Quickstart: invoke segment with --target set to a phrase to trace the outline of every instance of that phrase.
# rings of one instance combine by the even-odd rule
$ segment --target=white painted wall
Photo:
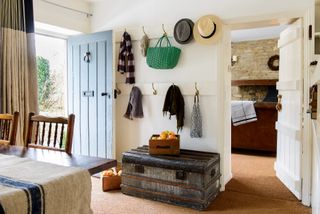
[[[313,122],[313,153],[312,168],[313,173],[312,178],[312,213],[315,214],[320,214],[320,130],[319,123],[320,122],[317,121]]]
[[[320,106],[320,93],[318,93],[318,109],[317,120],[313,120],[312,123],[312,135],[313,139],[312,156],[312,202],[311,200],[312,208],[312,213],[315,214],[320,214],[320,110],[319,112]],[[320,68],[319,64],[316,69],[316,72],[319,72]],[[318,88],[320,87],[320,83],[318,81]]]
[[[276,0],[240,0],[242,1],[234,0],[201,0],[197,1],[175,0],[164,0],[160,1],[156,0],[122,0],[120,1],[108,0],[93,3],[92,8],[94,15],[92,18],[92,27],[93,31],[98,31],[128,26],[137,26],[141,25],[150,26],[157,26],[162,24],[160,23],[173,24],[182,17],[188,17],[194,19],[206,14],[214,14],[218,16],[227,23],[232,22],[247,21],[251,22],[258,21],[257,18],[251,18],[254,16],[262,20],[270,19],[270,13],[274,17],[279,17],[287,16],[289,13],[296,14],[307,9],[312,4],[312,0],[284,0],[280,1]]]
[[[312,207],[312,213],[315,214],[320,214],[320,94],[318,91],[318,101],[317,106],[318,104],[317,115],[317,120],[312,120],[312,174],[312,199],[311,203]],[[319,91],[320,83],[320,74],[319,76],[320,70],[320,65],[318,64],[314,69],[313,67],[310,73],[310,85],[316,84],[318,85],[318,89]],[[318,55],[314,55],[315,59],[319,62],[320,60],[320,56]],[[310,49],[313,55],[314,53],[313,43],[310,44],[312,44]],[[311,16],[315,16],[314,12],[313,14],[312,12]]]
[[[233,30],[231,33],[231,41],[233,42],[252,41],[268,39],[279,38],[280,33],[287,28],[288,25],[276,25],[278,26],[273,26],[258,28],[243,29],[237,30]]]
[[[177,44],[172,40],[173,44],[182,49],[181,57],[178,66],[171,70],[156,70],[148,67],[146,63],[146,58],[141,56],[139,46],[139,41],[134,41],[133,45],[136,69],[136,86],[140,87],[144,95],[143,97],[144,119],[139,119],[129,120],[123,117],[127,107],[130,91],[133,86],[121,84],[125,81],[125,77],[117,72],[116,79],[119,88],[123,92],[116,101],[116,110],[117,108],[116,122],[117,158],[121,158],[122,152],[141,145],[148,144],[149,137],[153,134],[159,133],[164,130],[171,130],[176,131],[176,120],[174,116],[170,121],[168,116],[163,116],[162,109],[166,92],[169,86],[173,83],[179,86],[182,92],[185,96],[185,125],[181,133],[181,148],[195,149],[206,151],[217,151],[218,147],[217,138],[217,128],[218,124],[215,118],[218,117],[217,112],[216,85],[218,66],[217,58],[218,54],[218,50],[217,45],[213,46],[204,46],[194,43],[182,46]],[[193,102],[194,85],[197,81],[200,92],[200,103],[203,116],[203,133],[204,137],[201,139],[190,139],[190,127],[191,123],[190,119]],[[152,95],[152,82],[158,90],[158,95]],[[119,44],[117,41],[116,48],[116,57],[118,54]],[[153,39],[151,43],[153,46],[158,39]],[[134,32],[130,34],[133,36]]]
[[[311,130],[312,132],[312,145],[310,153],[312,154],[312,167],[311,190],[311,199],[312,213],[316,214],[320,214],[320,93],[318,93],[318,110],[317,120],[312,120]],[[317,27],[312,31],[319,31],[319,22],[317,21],[320,13],[319,0],[316,0],[317,4],[316,4],[311,8],[307,17],[306,18],[307,23],[312,25]],[[319,83],[320,79],[320,67],[319,63],[316,67],[312,67],[305,65],[310,69],[306,69],[309,75],[309,80],[308,87],[318,83],[318,88],[320,87]],[[320,63],[320,55],[315,55],[314,48],[315,47],[314,43],[314,39],[308,42],[307,48],[306,55],[312,59],[309,61],[316,60]]]
[[[205,46],[198,44],[194,41],[187,45],[179,45],[171,38],[172,44],[178,47],[182,50],[178,66],[171,70],[156,70],[148,67],[146,63],[146,58],[140,54],[139,44],[139,40],[142,36],[140,28],[128,28],[126,29],[132,35],[136,69],[136,84],[142,91],[143,95],[143,101],[144,119],[139,119],[129,120],[123,117],[126,110],[129,98],[129,95],[132,85],[124,85],[125,77],[117,72],[116,77],[117,86],[122,92],[116,101],[116,159],[121,160],[122,152],[129,150],[138,146],[147,145],[151,135],[159,133],[164,130],[171,130],[176,131],[176,118],[173,116],[171,120],[166,116],[163,115],[162,109],[166,93],[169,86],[173,83],[179,86],[185,99],[185,126],[180,134],[181,138],[181,148],[203,151],[216,152],[223,154],[225,144],[219,142],[224,142],[225,138],[223,131],[225,120],[230,128],[230,111],[224,108],[223,103],[217,102],[223,96],[230,96],[230,94],[223,93],[224,83],[217,82],[217,79],[222,77],[227,69],[227,63],[221,63],[230,52],[230,33],[225,28],[226,36],[223,41],[227,40],[228,48],[226,49],[222,42],[218,44],[210,46]],[[193,103],[194,85],[197,81],[197,86],[200,91],[200,103],[203,122],[203,137],[200,139],[192,139],[190,136],[191,114]],[[221,162],[222,172],[226,171],[228,181],[231,177],[231,172],[229,167],[230,159],[226,160],[227,164],[225,166],[223,155]],[[124,30],[115,31],[116,44],[115,48],[116,52],[115,55],[118,56],[119,45],[120,37]],[[151,30],[149,36],[159,35],[163,34],[161,28],[156,27]],[[152,83],[154,83],[158,93],[157,95],[152,95]],[[157,38],[151,40],[151,45],[155,45]],[[222,117],[226,113],[229,117]],[[227,149],[231,149],[230,143]],[[169,30],[172,26],[167,25]],[[173,34],[168,30],[169,35]],[[227,54],[220,54],[224,51]],[[225,139],[230,141],[230,137]],[[224,182],[224,174],[222,179]]]
[[[34,11],[35,21],[36,21],[48,24],[65,28],[85,33],[89,33],[91,29],[91,18],[87,18],[86,15],[82,14],[52,5],[45,2],[41,0],[34,0]],[[90,3],[83,0],[49,0],[52,2],[71,8],[82,11],[90,12]]]

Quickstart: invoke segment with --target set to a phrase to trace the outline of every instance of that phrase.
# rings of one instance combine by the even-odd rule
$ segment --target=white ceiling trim
[[[231,31],[231,41],[234,42],[248,41],[261,40],[266,39],[279,38],[280,34],[287,26],[288,25],[278,25],[280,26],[275,26],[260,28],[245,29],[239,30],[235,30]]]

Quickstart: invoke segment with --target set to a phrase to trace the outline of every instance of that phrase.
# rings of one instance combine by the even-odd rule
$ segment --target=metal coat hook
[[[153,95],[157,95],[157,91],[154,86],[154,83],[152,83]]]
[[[146,35],[147,36],[146,32],[145,31],[144,26],[142,26],[142,30],[145,36]]]
[[[117,95],[120,95],[121,94],[121,90],[119,89],[117,83],[115,88]]]
[[[195,92],[196,90],[195,95],[199,95],[199,91],[197,87],[197,82],[195,82]]]
[[[165,31],[164,24],[162,24],[162,29],[164,33],[164,35],[167,35],[167,32]]]

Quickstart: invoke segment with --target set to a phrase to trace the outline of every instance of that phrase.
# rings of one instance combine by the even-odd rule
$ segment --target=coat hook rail
[[[139,89],[141,90],[142,94],[148,96],[148,95],[155,96],[155,95],[159,96],[166,95],[166,94],[168,90],[171,86],[176,86],[180,88],[181,92],[184,96],[194,96],[198,94],[199,97],[200,95],[200,83],[201,85],[201,96],[215,96],[216,94],[216,90],[215,88],[216,82],[200,82],[202,83],[196,82],[155,82],[149,81],[151,82],[146,82],[136,83],[135,86],[140,88]],[[121,95],[129,95],[132,89],[132,85],[129,85],[123,82],[118,82],[115,86],[115,92],[119,91],[117,89],[121,89]]]

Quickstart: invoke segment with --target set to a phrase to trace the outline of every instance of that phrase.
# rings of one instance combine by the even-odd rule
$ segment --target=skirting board
[[[231,172],[230,174],[224,177],[224,182],[221,182],[221,186],[220,191],[225,191],[225,187],[228,182],[230,182],[233,177],[233,175]]]

